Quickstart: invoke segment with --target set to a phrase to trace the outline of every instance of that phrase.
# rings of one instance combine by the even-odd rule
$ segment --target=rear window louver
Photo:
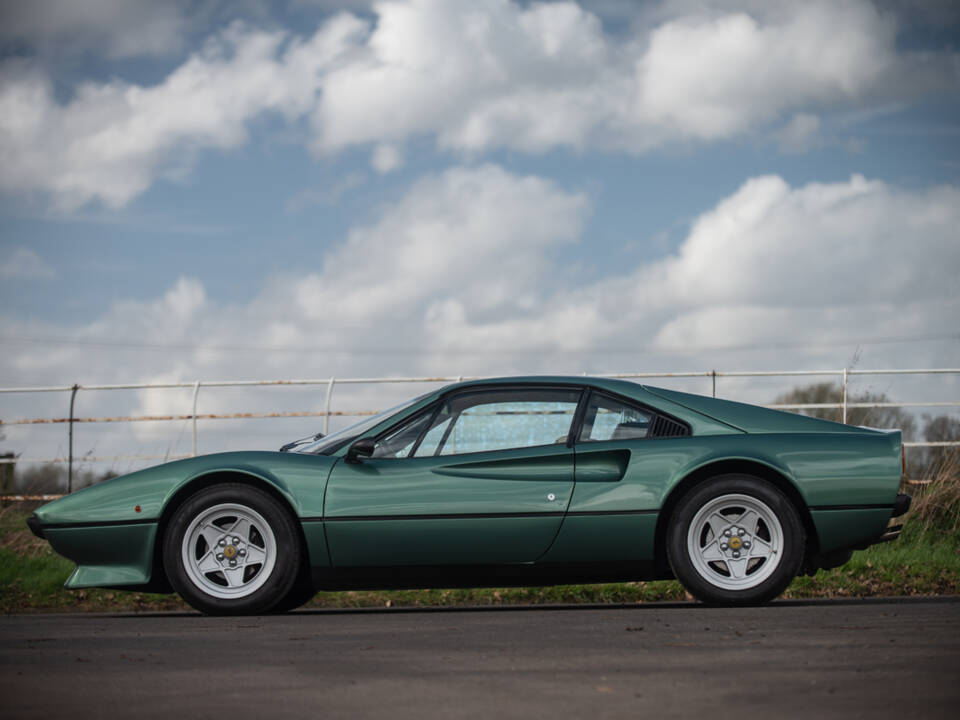
[[[687,426],[671,419],[657,415],[652,420],[648,434],[648,437],[681,437],[690,435],[690,431]]]

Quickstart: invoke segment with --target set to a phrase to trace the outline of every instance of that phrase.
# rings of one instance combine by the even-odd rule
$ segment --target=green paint
[[[158,523],[172,501],[199,483],[243,480],[271,487],[303,522],[304,534],[312,567],[346,566],[596,562],[637,562],[639,567],[652,560],[656,512],[692,473],[710,474],[720,462],[749,463],[784,477],[810,506],[892,504],[900,482],[900,434],[872,431],[736,403],[645,387],[627,381],[578,378],[517,378],[463,383],[459,387],[532,382],[578,386],[584,383],[625,396],[689,424],[692,436],[579,443],[570,449],[562,442],[537,447],[422,458],[370,459],[347,464],[345,446],[332,456],[269,452],[232,452],[176,461],[116,478],[43,506],[36,513],[53,548],[78,564],[68,586],[142,584],[151,579]],[[882,533],[889,510],[813,512],[819,543],[823,551],[865,543]],[[374,437],[429,405],[441,390],[369,429],[363,437]],[[563,517],[568,507],[571,512],[608,514]],[[103,523],[101,527],[68,527],[82,523]]]

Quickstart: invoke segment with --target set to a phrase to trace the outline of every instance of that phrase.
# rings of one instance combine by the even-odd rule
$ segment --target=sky
[[[737,0],[522,2],[511,0],[409,0],[337,2],[322,0],[0,0],[0,387],[136,382],[346,377],[960,366],[960,6],[950,0]],[[84,429],[83,447],[102,454],[126,447],[182,453],[190,437],[182,423]],[[83,415],[189,413],[189,392],[82,393]],[[255,391],[205,392],[201,412],[317,409],[322,389],[277,396]],[[206,449],[263,446],[316,429],[302,420],[271,425],[210,423]],[[7,426],[0,449],[49,456],[63,452],[64,429]],[[878,378],[859,380],[862,389],[943,401],[960,395],[958,378],[900,384]],[[1,417],[64,416],[65,396],[0,396]],[[727,380],[720,394],[763,402],[791,386]],[[382,407],[411,390],[366,388],[337,398],[355,407]]]

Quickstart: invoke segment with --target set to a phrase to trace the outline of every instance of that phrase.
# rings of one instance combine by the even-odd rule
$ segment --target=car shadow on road
[[[767,604],[748,606],[729,606],[709,605],[693,601],[676,602],[563,604],[522,604],[454,606],[413,606],[345,608],[308,608],[272,615],[245,617],[288,617],[292,616],[422,614],[443,613],[452,614],[475,613],[500,613],[564,611],[597,611],[606,612],[622,610],[684,610],[689,612],[750,609],[771,612],[784,608],[838,606],[914,604],[947,603],[960,603],[960,596],[929,596],[921,597],[910,596],[906,597],[793,599],[777,600]],[[99,614],[91,614],[90,617],[108,617],[121,619],[166,618],[210,618],[197,612],[168,612]],[[242,619],[246,616],[227,616],[233,620]]]

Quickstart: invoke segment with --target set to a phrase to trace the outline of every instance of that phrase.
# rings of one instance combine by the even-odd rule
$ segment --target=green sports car
[[[778,596],[798,573],[843,565],[854,550],[897,537],[900,529],[889,522],[906,512],[911,498],[898,492],[902,471],[901,432],[879,431],[619,380],[578,377],[521,377],[459,383],[431,392],[328,436],[293,441],[276,452],[228,452],[172,462],[107,481],[42,506],[28,522],[32,531],[78,565],[66,583],[68,588],[106,587],[179,593],[191,606],[211,615],[286,611],[304,603],[319,590],[529,585],[678,578],[694,596],[708,603],[762,603]]]

